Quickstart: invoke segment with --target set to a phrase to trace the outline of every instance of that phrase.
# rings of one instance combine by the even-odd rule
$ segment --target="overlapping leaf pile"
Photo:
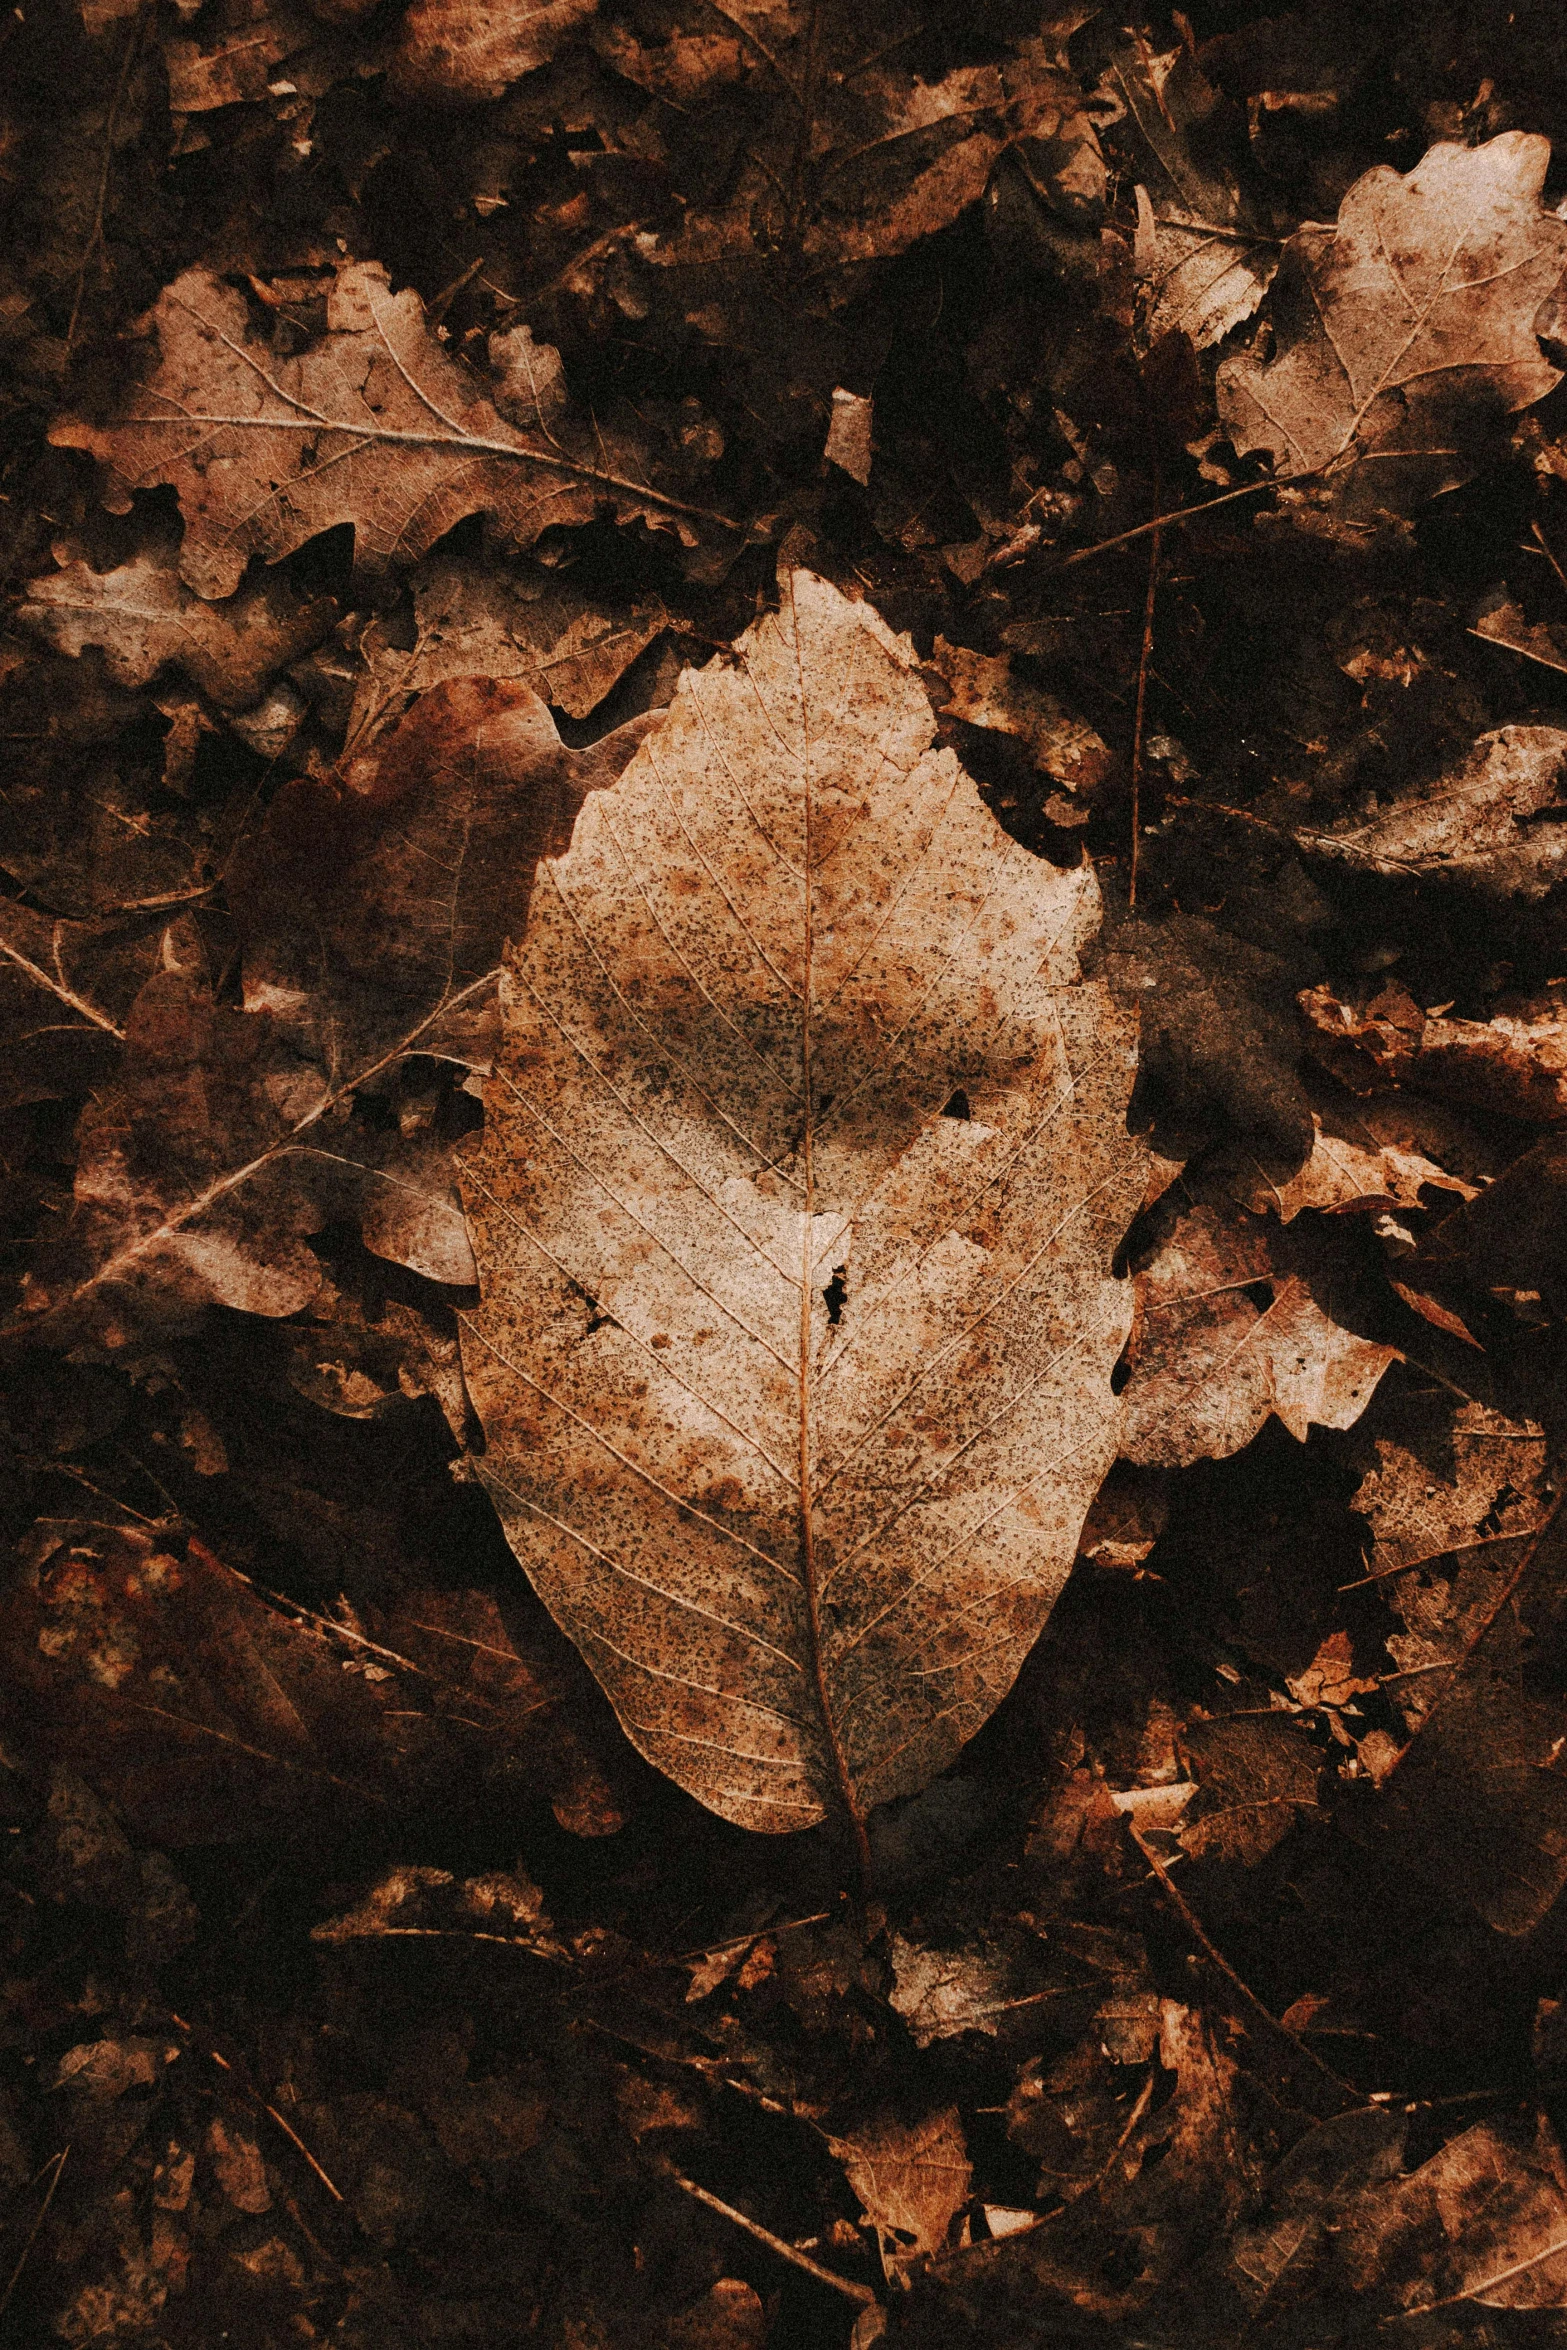
[[[28,0],[2,38],[0,1165],[4,1165],[0,2331],[31,2344],[558,2344],[565,2350],[1061,2341],[1173,2349],[1556,2342],[1567,2325],[1564,1351],[1567,1304],[1567,442],[1563,44],[1545,8],[1097,10],[643,0]]]

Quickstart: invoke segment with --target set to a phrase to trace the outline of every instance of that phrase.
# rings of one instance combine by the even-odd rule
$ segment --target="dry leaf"
[[[493,0],[478,8],[464,0],[415,0],[403,20],[390,60],[391,85],[400,98],[474,103],[501,98],[508,84],[549,61],[559,47],[593,18],[597,0]]]
[[[1228,1179],[1233,1198],[1253,1212],[1275,1211],[1286,1224],[1303,1210],[1338,1212],[1359,1209],[1375,1213],[1393,1208],[1420,1209],[1429,1190],[1464,1199],[1475,1198],[1478,1188],[1409,1146],[1408,1123],[1385,1103],[1372,1103],[1364,1109],[1337,1105],[1313,1113],[1313,1146],[1304,1164],[1289,1172],[1257,1158],[1237,1159]],[[1418,1104],[1412,1123],[1419,1126]]]
[[[145,1532],[56,1522],[12,1583],[0,1621],[9,1721],[36,1754],[86,1757],[93,1782],[119,1805],[135,1834],[171,1846],[235,1841],[266,1831],[310,1835],[315,1809],[325,1803],[353,1820],[393,1803],[465,1801],[513,1756],[528,1752],[552,1780],[570,1785],[571,1751],[555,1754],[571,1660],[546,1643],[531,1656],[507,1637],[487,1672],[471,1670],[472,1649],[440,1629],[440,1611],[455,1612],[465,1595],[410,1594],[408,1644],[429,1635],[417,1658],[392,1646],[406,1627],[393,1618],[381,1644],[320,1621],[292,1621],[197,1543],[162,1551]]]
[[[1397,1349],[1356,1335],[1333,1315],[1336,1262],[1320,1229],[1296,1242],[1231,1208],[1167,1205],[1162,1210],[1162,1238],[1138,1277],[1139,1327],[1123,1403],[1122,1456],[1136,1464],[1178,1467],[1204,1457],[1222,1458],[1246,1445],[1274,1411],[1302,1443],[1312,1424],[1346,1429],[1360,1416]],[[1248,1294],[1260,1283],[1272,1292],[1266,1304]]]
[[[1554,1124],[1567,1116],[1567,1009],[1562,982],[1552,982],[1535,996],[1498,998],[1492,1018],[1482,1021],[1425,1013],[1397,981],[1388,983],[1364,1006],[1343,1002],[1325,985],[1302,992],[1300,1003],[1310,1025],[1312,1047],[1318,1058],[1357,1093],[1375,1085],[1406,1085],[1482,1112],[1494,1112],[1529,1123]]]
[[[757,623],[728,667],[692,673],[619,785],[586,805],[569,855],[549,865],[507,980],[506,1044],[465,1188],[485,1302],[464,1324],[464,1371],[488,1441],[478,1464],[519,1557],[648,1758],[726,1818],[779,1831],[916,1790],[950,1760],[1008,1688],[1066,1576],[1082,1519],[1115,1447],[1109,1377],[1129,1316],[1109,1258],[1144,1189],[1143,1155],[1124,1130],[1132,1035],[1106,988],[1079,978],[1075,950],[1098,916],[1091,870],[1060,874],[1007,841],[950,753],[929,751],[933,724],[908,642],[811,574],[794,573],[781,614]]]
[[[944,2250],[951,2224],[967,2200],[972,2173],[957,2108],[950,2107],[912,2123],[889,2114],[863,2124],[849,2137],[829,2137],[828,2143],[863,2206],[866,2222],[876,2229],[884,2272],[891,2281]]]
[[[305,653],[329,632],[338,610],[331,598],[306,599],[280,578],[260,580],[222,604],[205,603],[180,581],[171,549],[151,548],[104,574],[94,570],[62,544],[56,546],[57,575],[30,581],[17,617],[59,651],[78,656],[87,644],[102,648],[108,673],[118,685],[145,686],[164,665],[178,665],[221,710],[242,711],[257,703],[274,673]]]
[[[296,1313],[318,1294],[324,1268],[305,1240],[335,1216],[355,1217],[370,1248],[436,1281],[466,1285],[474,1275],[450,1154],[453,1133],[386,1123],[354,1098],[414,1054],[485,1067],[494,1045],[498,967],[507,937],[521,929],[537,855],[564,837],[582,793],[618,773],[649,721],[633,722],[580,753],[565,749],[544,706],[526,686],[468,678],[435,689],[345,777],[298,776],[283,788],[228,877],[243,943],[243,1010],[217,999],[191,926],[163,933],[160,961],[125,1016],[121,1068],[88,1105],[80,1124],[75,1221],[29,1299],[35,1313],[90,1314],[135,1297],[138,1313],[181,1312],[204,1299],[272,1317]]]
[[[1242,355],[1222,362],[1216,384],[1221,418],[1240,450],[1265,449],[1281,480],[1350,470],[1347,494],[1356,510],[1399,510],[1470,479],[1506,416],[1544,398],[1562,377],[1541,350],[1534,321],[1567,266],[1567,225],[1539,202],[1551,149],[1544,137],[1511,130],[1475,148],[1436,143],[1407,175],[1377,164],[1343,198],[1336,227],[1303,226],[1288,242],[1271,297],[1278,349],[1268,365]]]
[[[226,598],[238,587],[249,555],[273,561],[337,524],[353,524],[357,573],[370,584],[393,562],[411,563],[468,514],[486,513],[506,544],[525,549],[551,526],[585,523],[604,513],[674,532],[685,547],[696,548],[702,529],[736,543],[733,525],[636,477],[642,456],[628,441],[573,410],[555,351],[533,343],[525,326],[492,338],[489,390],[435,341],[414,291],[393,292],[379,263],[343,263],[327,291],[325,334],[298,357],[280,358],[253,324],[243,295],[203,268],[191,269],[164,291],[144,323],[157,355],[103,422],[61,417],[50,429],[55,445],[88,449],[104,463],[103,499],[114,512],[129,511],[135,491],[172,484],[185,520],[179,576],[203,598]]]
[[[1194,1856],[1254,1867],[1283,1840],[1302,1812],[1315,1810],[1323,1757],[1289,1714],[1284,1714],[1257,1718],[1226,1718],[1189,1724],[1185,1738],[1200,1791],[1183,1818],[1179,1833],[1182,1849]]]
[[[1037,767],[1069,790],[1091,796],[1112,768],[1112,758],[1107,746],[1091,727],[1065,710],[1053,695],[1014,674],[1011,654],[987,657],[937,636],[931,664],[947,681],[950,694],[942,712],[972,725],[1012,735],[1023,743]]]
[[[1538,901],[1546,896],[1567,869],[1567,831],[1560,820],[1567,733],[1549,726],[1508,725],[1480,737],[1456,771],[1403,798],[1369,824],[1330,834],[1297,834],[1300,847],[1356,869],[1391,877],[1462,882],[1482,895]]]
[[[1141,329],[1145,347],[1171,331],[1185,333],[1198,350],[1209,348],[1255,312],[1278,266],[1279,244],[1214,149],[1211,122],[1221,103],[1187,47],[1156,55],[1141,37],[1120,47],[1108,71],[1106,87],[1125,105],[1127,121],[1112,132],[1112,144],[1129,150],[1131,171],[1138,182],[1138,247],[1135,259],[1141,294]]]
[[[529,578],[515,566],[477,566],[438,549],[412,577],[416,640],[411,650],[396,647],[382,622],[372,622],[358,642],[368,673],[358,686],[348,727],[348,744],[357,753],[414,698],[435,686],[461,677],[519,681],[573,718],[586,718],[664,627],[668,616],[657,602],[616,613],[594,605],[570,585],[541,574]]]
[[[1505,599],[1480,615],[1470,633],[1557,671],[1567,671],[1567,642],[1560,624],[1543,621],[1531,623],[1517,604]]]

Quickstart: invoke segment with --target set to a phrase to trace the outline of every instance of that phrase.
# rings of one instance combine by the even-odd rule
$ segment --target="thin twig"
[[[52,2158],[53,2173],[37,2214],[3,2292],[0,2296],[0,2320],[4,2317],[50,2206],[70,2151],[69,2144]]]
[[[1136,910],[1141,822],[1141,787],[1143,770],[1146,704],[1160,563],[1161,533],[1157,525],[1152,533],[1137,682],[1131,766],[1131,833],[1128,879],[1128,910]],[[1155,503],[1159,497],[1159,475],[1155,474]]]
[[[1163,1892],[1209,1960],[1246,2002],[1278,2035],[1289,2041],[1308,2062],[1342,2095],[1354,2102],[1357,2094],[1300,2036],[1277,2018],[1212,1942],[1203,1925],[1174,1882],[1161,1856],[1149,1845],[1131,1817],[1127,1815],[1128,1832],[1157,1879]]]
[[[783,2259],[862,2307],[875,2304],[877,2297],[870,2288],[843,2278],[682,2174],[671,2170],[668,2175],[677,2186],[710,2209],[739,2227]]]

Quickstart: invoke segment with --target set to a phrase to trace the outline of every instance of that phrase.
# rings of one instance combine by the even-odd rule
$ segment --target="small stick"
[[[677,2186],[710,2209],[739,2227],[783,2259],[861,2306],[874,2305],[877,2297],[870,2288],[841,2277],[680,2173],[671,2170],[668,2175]]]
[[[70,2151],[69,2144],[51,2159],[53,2173],[38,2212],[0,2299],[0,2319],[8,2307],[49,2209]]]
[[[1128,910],[1136,909],[1141,825],[1141,788],[1144,759],[1145,715],[1160,561],[1161,531],[1157,523],[1152,531],[1141,648],[1137,681],[1131,769],[1131,834],[1128,881]],[[1155,476],[1155,504],[1159,499],[1159,480]]]
[[[1309,2063],[1344,2096],[1353,2100],[1356,2093],[1293,2031],[1279,2020],[1218,1950],[1198,1918],[1173,1881],[1165,1862],[1150,1846],[1129,1816],[1128,1831],[1170,1902],[1207,1957],[1245,2001],[1278,2034],[1290,2042]]]

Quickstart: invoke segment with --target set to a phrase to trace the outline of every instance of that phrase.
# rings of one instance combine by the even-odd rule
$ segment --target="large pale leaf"
[[[947,1763],[1004,1695],[1068,1573],[1081,1520],[1116,1447],[1110,1374],[1129,1326],[1129,1295],[1109,1264],[1142,1190],[1144,1154],[1124,1128],[1133,1051],[1129,1021],[1076,961],[1100,908],[1091,869],[1061,874],[1006,839],[950,751],[938,753],[912,650],[869,609],[796,572],[779,615],[758,621],[728,662],[691,674],[616,786],[588,799],[567,856],[545,864],[505,986],[505,1048],[464,1188],[485,1300],[464,1328],[464,1365],[488,1441],[480,1466],[519,1558],[648,1757],[717,1812],[752,1827],[787,1831],[912,1790]]]

